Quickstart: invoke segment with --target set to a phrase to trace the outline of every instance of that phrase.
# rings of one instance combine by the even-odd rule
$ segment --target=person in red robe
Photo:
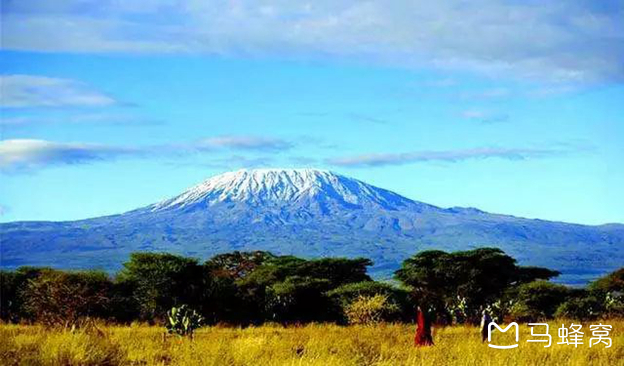
[[[431,327],[431,320],[427,313],[423,311],[419,306],[417,309],[417,327],[415,337],[415,346],[430,346],[434,344],[432,336]]]

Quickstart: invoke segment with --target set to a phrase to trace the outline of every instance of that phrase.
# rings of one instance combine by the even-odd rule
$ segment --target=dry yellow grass
[[[473,327],[448,327],[434,329],[435,347],[413,348],[414,326],[393,324],[362,326],[309,325],[298,327],[285,327],[268,325],[243,329],[214,327],[201,329],[193,340],[168,337],[163,341],[163,328],[143,326],[115,326],[101,327],[101,331],[77,332],[54,331],[35,326],[0,325],[0,364],[7,365],[221,365],[456,365],[624,365],[624,320],[610,320],[602,323],[612,325],[612,347],[607,349],[602,345],[589,347],[589,322],[583,326],[585,344],[577,348],[557,344],[557,329],[562,322],[551,322],[550,333],[553,337],[553,346],[544,349],[543,344],[525,342],[530,339],[528,326],[520,324],[520,345],[517,349],[503,350],[491,349],[481,342],[478,329]]]

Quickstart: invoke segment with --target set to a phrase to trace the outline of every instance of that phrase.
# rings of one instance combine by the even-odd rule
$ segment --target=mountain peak
[[[212,205],[225,202],[242,202],[253,205],[268,204],[286,204],[318,202],[326,203],[332,201],[342,205],[356,207],[368,205],[378,205],[388,209],[416,203],[411,200],[386,190],[372,186],[361,181],[326,170],[316,169],[243,169],[217,175],[193,187],[176,197],[156,204],[150,207],[152,211],[169,209],[186,208],[197,205]]]
[[[46,266],[62,263],[67,268],[85,268],[92,266],[116,269],[124,255],[136,251],[169,251],[204,258],[234,250],[244,251],[261,250],[307,257],[338,256],[371,258],[376,264],[370,269],[379,276],[384,276],[399,267],[401,262],[416,251],[429,249],[464,250],[484,245],[499,247],[525,264],[555,268],[563,273],[562,282],[577,283],[595,279],[598,271],[607,272],[619,267],[624,260],[624,228],[614,225],[591,227],[489,214],[472,208],[458,208],[444,209],[407,199],[397,194],[333,172],[314,169],[259,169],[234,171],[215,176],[171,199],[122,214],[70,222],[20,222],[0,224],[2,265],[16,267],[25,265]],[[579,270],[579,260],[593,270]]]

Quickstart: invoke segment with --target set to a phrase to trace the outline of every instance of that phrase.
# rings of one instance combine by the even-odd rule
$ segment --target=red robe
[[[428,317],[422,310],[418,309],[417,312],[417,328],[415,336],[415,346],[429,346],[434,344],[431,331],[431,322]]]

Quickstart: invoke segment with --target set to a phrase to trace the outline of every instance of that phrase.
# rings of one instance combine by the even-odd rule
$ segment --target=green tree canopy
[[[395,278],[412,288],[417,301],[437,306],[444,306],[443,304],[455,301],[458,297],[465,298],[469,305],[473,307],[485,305],[498,299],[507,288],[538,279],[547,279],[557,276],[559,272],[537,267],[521,267],[516,264],[516,260],[497,248],[480,248],[474,250],[453,252],[449,253],[437,250],[423,251],[404,261],[401,268],[395,272]]]
[[[204,268],[198,264],[196,259],[165,253],[132,253],[128,262],[124,263],[124,267],[119,275],[119,282],[128,284],[132,288],[133,298],[143,318],[148,319],[161,318],[171,307],[185,304],[196,306],[201,302],[203,284],[205,280]]]
[[[370,260],[362,258],[351,259],[343,258],[327,258],[311,260],[307,260],[291,256],[278,256],[266,261],[245,278],[237,282],[243,298],[256,304],[264,304],[259,311],[263,311],[268,319],[290,322],[295,321],[326,320],[338,319],[340,311],[325,293],[344,284],[372,280],[366,273],[366,267],[372,264]]]

